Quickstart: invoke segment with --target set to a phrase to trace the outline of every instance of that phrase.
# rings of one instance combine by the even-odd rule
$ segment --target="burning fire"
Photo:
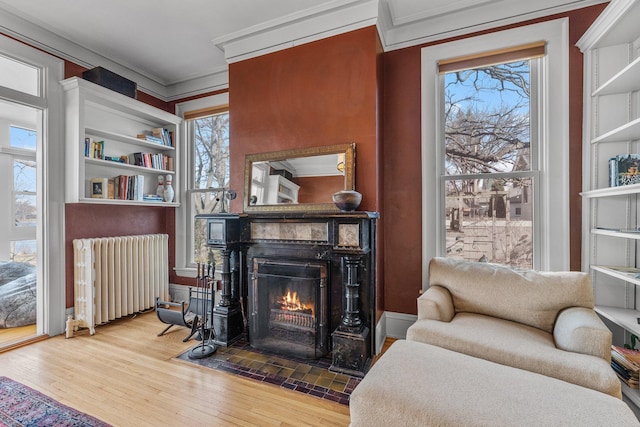
[[[287,293],[278,299],[277,302],[281,307],[282,310],[291,311],[311,311],[312,309],[301,302],[296,291],[292,293],[289,289]]]

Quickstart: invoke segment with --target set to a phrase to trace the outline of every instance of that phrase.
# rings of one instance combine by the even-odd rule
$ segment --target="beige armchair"
[[[593,310],[594,303],[590,277],[583,272],[544,272],[517,270],[494,264],[470,262],[443,258],[433,258],[429,267],[429,288],[418,299],[418,320],[408,329],[407,340],[419,341],[487,360],[541,374],[600,391],[621,398],[621,388],[619,380],[610,366],[611,333]]]

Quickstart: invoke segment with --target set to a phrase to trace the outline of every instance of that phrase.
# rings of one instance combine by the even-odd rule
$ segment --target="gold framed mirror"
[[[284,211],[338,211],[332,199],[333,193],[342,190],[355,190],[355,143],[319,147],[296,149],[247,155],[245,159],[245,174],[244,207],[245,212]]]

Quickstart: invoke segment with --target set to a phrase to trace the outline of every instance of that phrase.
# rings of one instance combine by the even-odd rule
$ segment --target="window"
[[[14,227],[34,227],[34,235],[37,220],[36,189],[37,184],[36,175],[36,154],[37,132],[19,127],[10,126],[10,146],[19,149],[14,151],[13,158],[13,187]]]
[[[0,73],[0,86],[4,86],[33,96],[40,96],[41,87],[40,86],[40,76],[41,72],[39,68],[25,62],[0,54],[0,69],[2,69],[2,73]]]
[[[476,260],[487,259],[497,262],[545,270],[563,270],[569,268],[568,189],[568,42],[566,18],[426,47],[422,51],[422,89],[423,261],[423,283],[427,283],[428,261],[435,256],[451,256]],[[538,59],[528,59],[539,55],[495,57],[484,63],[462,62],[459,58],[486,58],[488,50],[508,52],[530,44],[544,46],[544,55]],[[499,79],[493,71],[509,71]],[[458,63],[449,70],[445,64]]]
[[[456,70],[449,66],[441,66],[440,81],[443,86],[445,104],[440,119],[444,124],[443,140],[444,172],[441,177],[445,201],[442,206],[446,220],[440,224],[445,240],[445,256],[472,261],[482,260],[525,268],[533,268],[533,210],[530,202],[523,203],[523,196],[537,188],[537,140],[536,123],[531,120],[538,116],[530,111],[536,107],[537,80],[529,78],[536,73],[540,59],[523,59],[468,68],[461,60]],[[528,51],[515,51],[512,56],[529,56]],[[529,215],[523,218],[520,214],[523,204]],[[485,56],[477,59],[491,60],[491,56]],[[543,52],[544,44],[539,48]]]
[[[187,198],[191,212],[190,216],[193,220],[191,231],[193,251],[190,263],[207,263],[212,262],[212,251],[206,245],[206,220],[194,218],[196,215],[223,212],[227,211],[228,202],[223,191],[228,188],[229,176],[229,115],[228,110],[214,114],[188,120],[187,124],[189,147],[192,152],[189,168],[192,174],[190,187],[187,191]]]
[[[225,196],[229,181],[229,127],[228,96],[224,94],[183,103],[178,106],[178,111],[185,119],[183,127],[184,142],[181,147],[182,151],[181,155],[186,159],[186,167],[181,168],[182,182],[186,183],[182,189],[184,196],[182,205],[178,211],[176,218],[177,243],[176,268],[178,275],[194,277],[196,263],[209,263],[217,253],[206,246],[206,219],[196,219],[196,215],[228,211],[229,201]]]

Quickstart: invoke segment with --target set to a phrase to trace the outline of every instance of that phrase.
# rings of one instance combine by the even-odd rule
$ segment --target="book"
[[[158,127],[160,128],[153,128],[152,131],[152,135],[158,138],[162,141],[163,145],[169,146],[173,146],[172,144],[172,140],[171,136],[169,132],[166,128],[162,128]]]
[[[613,350],[622,355],[628,360],[640,366],[640,350],[629,349],[621,346],[612,345],[612,350]]]
[[[144,189],[144,175],[137,175],[133,177],[134,179],[134,192],[132,200],[139,201],[143,201]]]
[[[115,181],[113,178],[109,178],[107,184],[108,189],[107,196],[108,199],[114,199],[115,197]]]
[[[143,197],[143,201],[154,202],[162,202],[164,201],[163,198],[157,195],[153,194],[145,194]]]
[[[162,138],[158,136],[150,134],[142,133],[141,134],[137,134],[137,138],[139,139],[143,139],[149,142],[152,142],[157,144],[164,145],[164,142]]]
[[[628,349],[620,346],[612,345],[611,348],[611,366],[620,380],[631,388],[638,389],[640,386],[640,381],[639,377],[640,371],[640,365],[635,361],[636,359],[640,361],[640,351]]]
[[[91,150],[93,145],[92,144],[93,142],[91,138],[89,137],[85,137],[84,140],[84,156],[86,157],[90,157]]]

